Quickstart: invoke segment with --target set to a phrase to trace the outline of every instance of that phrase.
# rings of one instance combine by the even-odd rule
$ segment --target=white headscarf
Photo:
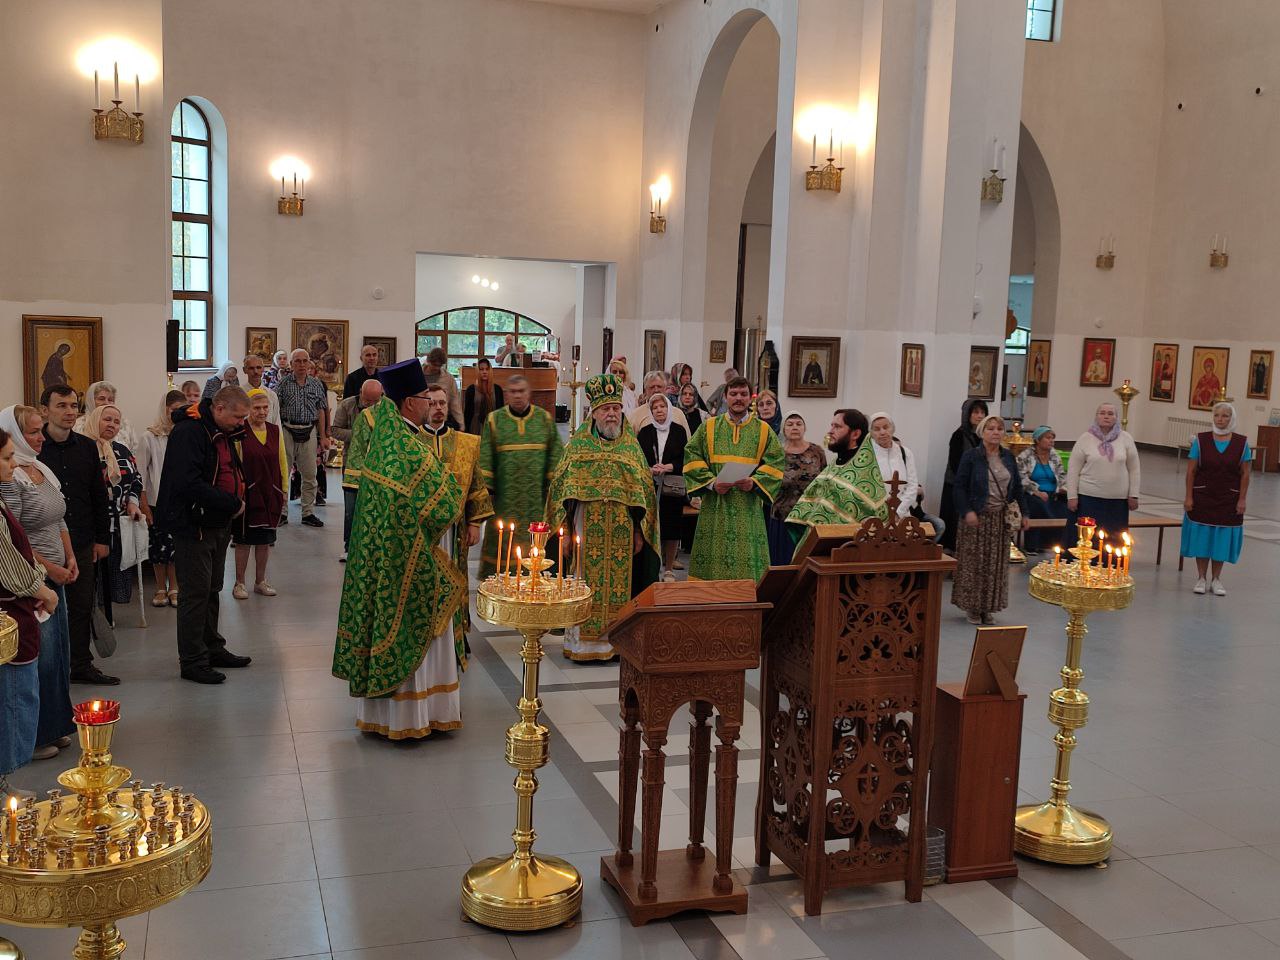
[[[1216,416],[1220,407],[1227,407],[1231,412],[1231,420],[1224,431],[1217,429],[1217,424],[1213,424],[1213,435],[1218,436],[1229,436],[1235,433],[1235,407],[1231,404],[1225,401],[1219,401],[1213,405],[1213,410],[1210,416]]]
[[[228,361],[220,365],[217,369],[217,375],[224,386],[229,384],[234,385],[239,385],[238,375],[239,369],[239,363]],[[237,370],[237,377],[230,380],[227,379],[227,372],[233,369]]]
[[[50,468],[39,460],[34,450],[23,435],[23,428],[17,423],[14,404],[0,410],[0,427],[9,433],[14,445],[15,461],[18,465],[25,467],[35,466],[57,490],[62,489],[59,480]],[[14,476],[16,481],[23,485],[34,486],[33,482],[22,471],[15,471]]]

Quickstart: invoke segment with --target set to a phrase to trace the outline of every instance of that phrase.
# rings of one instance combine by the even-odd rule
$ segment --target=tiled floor
[[[1083,667],[1093,709],[1072,763],[1073,796],[1112,819],[1118,846],[1108,869],[1058,868],[1023,860],[1019,879],[928,888],[923,904],[905,904],[898,884],[829,894],[821,917],[805,918],[799,885],[781,869],[753,871],[750,815],[758,773],[758,714],[748,707],[734,852],[739,877],[750,883],[751,909],[745,917],[694,915],[633,930],[597,875],[616,828],[616,665],[571,665],[551,637],[542,678],[554,762],[540,772],[535,821],[539,848],[574,861],[587,881],[583,916],[572,928],[507,937],[461,920],[458,881],[470,861],[509,850],[515,801],[502,747],[519,681],[518,638],[492,629],[473,638],[474,660],[463,681],[465,729],[415,744],[391,744],[356,734],[345,687],[328,672],[342,567],[336,562],[342,507],[324,507],[325,530],[285,527],[271,569],[280,597],[224,601],[226,633],[256,663],[218,688],[196,687],[176,679],[172,610],[149,611],[150,629],[123,629],[115,668],[125,711],[115,755],[145,779],[182,783],[209,804],[215,823],[214,870],[196,893],[121,926],[133,960],[198,960],[202,958],[347,960],[600,958],[785,960],[919,957],[1078,960],[1280,957],[1280,734],[1272,720],[1280,709],[1280,651],[1273,588],[1280,570],[1280,483],[1255,477],[1243,562],[1227,571],[1228,599],[1192,595],[1193,569],[1177,572],[1177,533],[1166,534],[1164,564],[1154,567],[1154,533],[1138,544],[1135,607],[1121,615],[1091,617]],[[1030,695],[1024,732],[1021,792],[1025,801],[1044,798],[1054,753],[1043,705],[1063,659],[1063,616],[1025,596],[1025,569],[1015,568],[1006,622],[1030,625],[1019,680]],[[679,720],[672,725],[662,842],[682,845],[687,835],[686,731]],[[1183,476],[1173,459],[1144,454],[1145,508],[1155,515],[1179,515]],[[940,676],[958,678],[967,664],[972,632],[955,609],[944,605]],[[0,928],[37,960],[69,957],[73,932]],[[43,791],[76,756],[67,754],[23,770],[17,784]]]

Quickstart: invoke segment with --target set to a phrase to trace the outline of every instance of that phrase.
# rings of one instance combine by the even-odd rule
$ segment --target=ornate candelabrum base
[[[1090,700],[1080,686],[1084,673],[1080,666],[1087,613],[1099,610],[1120,610],[1130,606],[1133,590],[1132,580],[1124,572],[1090,568],[1090,561],[1098,552],[1086,546],[1083,533],[1080,547],[1071,549],[1080,561],[1072,566],[1043,562],[1030,572],[1029,591],[1034,598],[1063,608],[1068,612],[1066,661],[1060,672],[1063,686],[1051,692],[1048,717],[1059,729],[1054,739],[1057,750],[1054,772],[1050,782],[1050,799],[1042,804],[1019,806],[1015,816],[1015,850],[1023,855],[1058,864],[1094,864],[1108,858],[1112,844],[1112,830],[1107,821],[1096,813],[1072,806],[1066,799],[1071,788],[1069,776],[1071,754],[1078,743],[1074,731],[1086,725]]]
[[[493,857],[475,863],[462,879],[461,906],[467,917],[484,925],[508,931],[528,931],[548,928],[567,922],[580,912],[583,889],[581,877],[575,867],[560,858],[534,854],[533,797],[537,789],[536,770],[549,762],[549,730],[537,720],[542,705],[538,695],[539,666],[544,654],[541,639],[547,631],[584,623],[591,611],[592,589],[577,579],[527,578],[519,591],[512,580],[492,576],[478,587],[476,602],[478,615],[489,622],[515,628],[525,637],[520,656],[524,662],[523,692],[517,707],[520,719],[506,731],[506,761],[518,771],[514,786],[517,797],[516,827],[512,835],[515,851],[506,857]],[[551,562],[543,560],[538,563],[539,573]]]

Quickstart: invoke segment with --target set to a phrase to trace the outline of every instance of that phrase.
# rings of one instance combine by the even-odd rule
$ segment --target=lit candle
[[[285,188],[285,179],[283,175],[281,177],[280,191],[280,195],[282,199],[286,197]]]
[[[812,159],[811,166],[817,166],[816,161],[816,133],[813,137],[812,150]]]
[[[296,171],[293,175],[293,194],[296,195],[297,193],[297,175]]]
[[[519,595],[520,590],[522,567],[522,551],[520,547],[516,547],[516,594]]]
[[[559,581],[559,589],[563,591],[563,564],[564,542],[564,529],[562,527],[558,529],[558,551],[557,574]]]
[[[94,74],[94,85],[95,109],[100,109],[100,98],[99,75],[99,71],[95,69]]]
[[[1054,545],[1054,568],[1056,569],[1060,568],[1062,550],[1061,546]]]
[[[114,96],[113,100],[118,102],[120,100],[119,87],[119,79],[118,62],[113,64],[114,82]]]
[[[497,548],[495,564],[495,575],[500,578],[502,575],[502,541],[504,525],[502,519],[496,520],[497,532]]]
[[[13,845],[18,843],[17,825],[18,798],[11,795],[7,803],[8,837],[9,844]]]
[[[135,73],[135,113],[140,113],[140,76]]]
[[[833,130],[829,130],[829,140],[828,159],[834,159],[834,137]]]
[[[513,520],[508,526],[509,533],[507,547],[506,560],[505,565],[507,572],[508,580],[510,576],[511,556],[516,530],[516,525]]]
[[[580,581],[582,578],[582,552],[583,554],[581,539],[581,535],[575,535],[575,544],[576,572],[577,579]]]
[[[1105,551],[1106,555],[1103,564],[1103,569],[1109,573],[1113,568],[1113,551],[1112,546],[1108,544],[1105,547]]]

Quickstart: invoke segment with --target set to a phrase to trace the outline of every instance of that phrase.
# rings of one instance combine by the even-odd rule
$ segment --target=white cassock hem
[[[447,627],[433,642],[417,671],[389,697],[361,699],[357,704],[356,727],[362,731],[380,734],[391,739],[423,738],[438,730],[461,729],[460,687],[454,642],[453,623],[451,617]]]

